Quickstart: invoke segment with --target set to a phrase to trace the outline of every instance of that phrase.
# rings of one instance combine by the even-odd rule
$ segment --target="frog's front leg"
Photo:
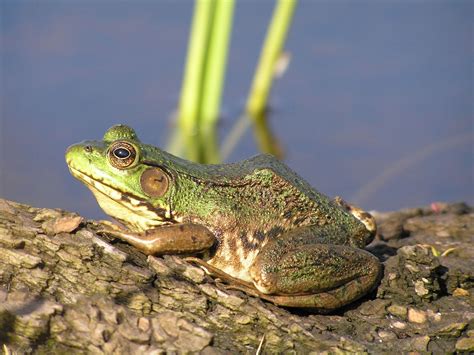
[[[343,306],[361,297],[371,291],[378,283],[381,273],[381,264],[376,257],[364,250],[345,245],[317,244],[319,243],[290,246],[287,239],[284,243],[277,240],[267,244],[259,254],[250,270],[250,274],[258,291],[265,294],[264,298],[282,306],[314,308],[323,311],[329,311]]]
[[[161,226],[144,232],[137,233],[122,229],[112,228],[99,231],[101,232],[115,236],[129,243],[147,255],[173,254],[186,253],[198,253],[210,248],[215,243],[215,236],[206,228],[200,225],[192,224],[173,224]]]

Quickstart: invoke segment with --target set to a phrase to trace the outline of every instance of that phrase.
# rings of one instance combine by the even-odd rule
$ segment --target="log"
[[[213,354],[228,353],[255,353],[259,349],[267,353],[352,352],[389,352],[394,350],[408,352],[432,351],[437,352],[474,351],[474,215],[472,207],[465,204],[434,204],[428,207],[385,213],[374,213],[380,227],[376,240],[367,248],[384,262],[384,276],[377,290],[351,305],[330,315],[315,314],[306,310],[286,309],[234,290],[177,256],[147,257],[125,243],[113,238],[97,234],[103,223],[99,221],[89,221],[74,213],[56,209],[39,208],[0,199],[0,343],[5,353],[141,353],[156,354],[166,352]]]

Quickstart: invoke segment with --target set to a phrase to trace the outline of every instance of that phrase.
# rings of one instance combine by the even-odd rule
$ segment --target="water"
[[[289,70],[275,85],[272,95],[272,125],[286,152],[286,162],[319,190],[329,195],[340,195],[369,209],[384,210],[423,205],[440,200],[474,202],[472,161],[473,157],[472,1],[388,2],[300,1],[286,47],[293,57]],[[179,95],[193,3],[189,1],[81,2],[48,1],[44,2],[3,0],[1,5],[1,55],[0,196],[42,207],[56,207],[76,211],[88,217],[103,218],[102,213],[89,191],[69,175],[63,156],[66,146],[84,139],[100,139],[108,127],[117,123],[132,124],[143,141],[163,147],[167,143],[171,114],[175,109]],[[221,132],[225,135],[241,112],[250,84],[259,51],[274,2],[239,1],[236,10],[225,92]],[[258,153],[249,131],[229,159],[235,161]]]

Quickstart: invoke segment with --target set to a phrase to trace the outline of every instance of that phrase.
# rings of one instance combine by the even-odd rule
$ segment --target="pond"
[[[299,1],[286,47],[292,58],[288,71],[275,84],[272,92],[270,122],[285,152],[285,162],[320,191],[330,196],[339,195],[367,209],[388,210],[429,204],[434,201],[474,201],[473,163],[472,1],[392,2],[308,1]],[[191,1],[157,1],[111,2],[98,0],[83,2],[47,1],[1,1],[1,45],[0,196],[41,207],[56,207],[76,211],[90,218],[104,218],[102,213],[88,190],[69,175],[63,156],[67,145],[86,139],[100,139],[107,128],[117,123],[125,123],[134,127],[144,142],[163,147],[168,143],[172,115],[178,102],[193,6]],[[220,126],[221,137],[225,137],[242,111],[274,2],[237,1]],[[259,153],[249,130],[228,160],[236,161]]]

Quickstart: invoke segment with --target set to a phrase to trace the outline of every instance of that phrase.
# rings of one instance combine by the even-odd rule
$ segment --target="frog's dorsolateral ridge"
[[[66,159],[70,172],[93,192],[100,206],[106,213],[122,223],[128,229],[112,228],[106,232],[126,241],[147,254],[195,254],[201,258],[189,258],[204,267],[208,272],[228,281],[233,287],[283,306],[312,308],[322,311],[329,311],[345,305],[368,293],[377,285],[381,272],[381,265],[377,258],[363,249],[374,238],[376,226],[371,215],[337,198],[332,200],[317,191],[290,169],[271,155],[260,155],[238,163],[217,165],[202,165],[183,160],[153,146],[141,143],[132,128],[117,124],[108,130],[101,141],[85,141],[67,148]]]

